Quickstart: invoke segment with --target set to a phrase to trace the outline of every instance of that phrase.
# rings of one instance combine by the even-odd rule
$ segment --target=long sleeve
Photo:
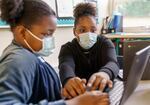
[[[61,81],[63,86],[64,86],[65,82],[66,84],[67,79],[68,79],[75,76],[75,72],[74,74],[75,70],[75,65],[74,61],[73,56],[68,47],[66,46],[62,46],[61,51],[60,49],[59,60],[59,69],[60,71],[59,72]]]
[[[27,103],[31,96],[32,92],[33,85],[35,72],[34,67],[35,69],[35,64],[33,60],[32,59],[29,61],[25,60],[25,58],[22,59],[21,57],[17,59],[10,58],[3,60],[0,61],[0,105],[27,105]],[[29,105],[65,105],[65,102],[62,100],[54,102],[49,102],[46,100],[39,100],[39,103],[33,103],[35,104],[29,103]]]
[[[100,72],[105,72],[109,75],[112,80],[116,77],[119,71],[119,68],[116,56],[115,48],[112,42],[108,39],[102,36],[99,36],[97,42],[91,49],[87,50],[83,49],[78,43],[76,39],[73,39],[72,42],[69,42],[62,46],[59,56],[59,64],[60,76],[63,87],[64,85],[67,81],[69,78],[77,76],[81,78],[89,79],[93,73]]]
[[[115,48],[113,44],[109,39],[105,39],[102,45],[102,50],[101,48],[102,53],[101,54],[103,55],[101,55],[103,59],[102,60],[102,65],[103,65],[100,69],[99,71],[102,71],[108,73],[111,79],[113,80],[117,75],[119,71],[119,68],[117,60]]]

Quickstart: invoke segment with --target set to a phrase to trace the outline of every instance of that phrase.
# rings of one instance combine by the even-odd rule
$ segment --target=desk
[[[118,38],[122,38],[126,39],[133,38],[150,38],[150,33],[118,33],[114,34],[107,34],[103,36],[107,36],[106,37],[111,39]]]
[[[140,81],[139,85],[138,86],[133,93],[129,98],[124,105],[150,105],[150,80],[145,80],[147,81]]]

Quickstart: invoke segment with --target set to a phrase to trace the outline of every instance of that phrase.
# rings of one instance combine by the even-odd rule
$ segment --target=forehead
[[[84,17],[80,17],[76,25],[78,27],[96,27],[96,19],[92,16],[82,16]]]
[[[54,16],[44,16],[40,18],[38,22],[36,22],[33,26],[32,24],[31,28],[36,28],[40,30],[43,29],[55,29],[56,27],[57,18]]]

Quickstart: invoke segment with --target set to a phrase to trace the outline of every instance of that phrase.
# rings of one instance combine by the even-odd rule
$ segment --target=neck
[[[25,44],[24,39],[15,35],[14,34],[14,39],[16,43],[27,49],[29,49],[27,45]]]

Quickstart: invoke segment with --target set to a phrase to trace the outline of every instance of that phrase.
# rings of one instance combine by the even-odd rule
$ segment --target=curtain
[[[108,5],[107,9],[108,7],[108,15],[111,16],[112,16],[113,12],[114,11],[118,9],[118,6],[117,6],[119,2],[119,0],[109,0]]]

